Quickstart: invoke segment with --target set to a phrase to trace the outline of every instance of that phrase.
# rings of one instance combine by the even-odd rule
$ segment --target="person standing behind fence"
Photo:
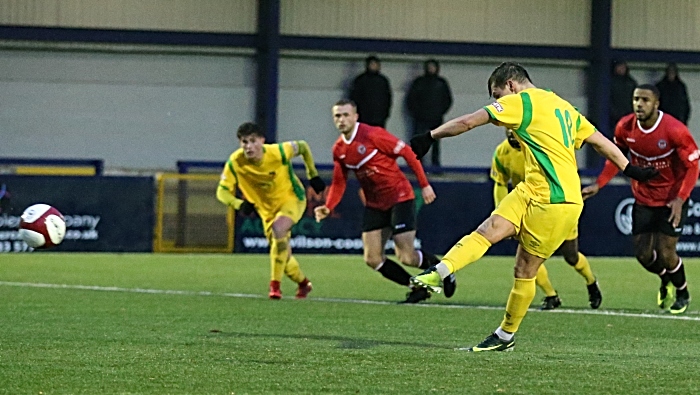
[[[611,93],[609,117],[610,127],[613,128],[622,117],[633,112],[632,104],[629,98],[632,97],[634,90],[637,86],[637,82],[634,78],[630,76],[628,64],[624,61],[617,61],[614,65],[610,91]]]
[[[452,94],[448,83],[443,77],[439,76],[440,65],[435,59],[429,59],[424,64],[424,74],[413,81],[409,89],[407,97],[407,102],[408,110],[413,120],[413,130],[412,137],[425,133],[437,127],[443,123],[443,118],[445,114],[451,106],[453,101]],[[431,148],[431,162],[432,166],[441,167],[439,141],[436,141]]]
[[[261,127],[254,123],[247,122],[241,125],[236,132],[241,147],[232,153],[224,166],[216,195],[217,199],[224,204],[249,215],[255,209],[261,217],[264,231],[270,245],[271,275],[269,299],[282,299],[280,284],[284,273],[298,285],[296,299],[304,299],[312,289],[312,284],[302,272],[296,259],[291,252],[290,239],[292,226],[300,220],[306,209],[306,198],[305,189],[291,167],[291,158],[302,155],[310,184],[316,193],[321,193],[325,188],[325,184],[319,176],[308,144],[304,140],[282,142],[278,144],[265,144],[265,135]],[[235,197],[236,187],[243,193],[243,200]]]
[[[677,67],[675,63],[668,63],[664,78],[655,84],[660,93],[660,99],[659,110],[671,115],[686,125],[688,124],[691,109],[686,86],[679,76]]]
[[[379,59],[375,56],[370,56],[365,59],[365,72],[357,76],[354,80],[351,87],[349,97],[356,104],[360,122],[373,126],[378,126],[384,128],[389,117],[392,104],[392,96],[390,83],[387,77],[381,74],[381,64]]]

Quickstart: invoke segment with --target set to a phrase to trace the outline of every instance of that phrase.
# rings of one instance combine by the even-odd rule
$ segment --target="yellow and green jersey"
[[[552,92],[536,88],[529,88],[518,93],[504,96],[485,108],[495,124],[512,129],[520,142],[525,159],[525,180],[523,185],[534,200],[544,203],[573,203],[582,204],[581,189],[574,150],[579,148],[584,140],[595,132],[595,128],[575,107]]]
[[[261,162],[253,163],[246,158],[242,149],[234,150],[224,167],[219,185],[233,194],[237,186],[247,200],[254,204],[261,217],[273,215],[282,204],[290,199],[305,200],[305,190],[301,182],[292,169],[291,159],[295,154],[295,149],[292,142],[283,142],[285,143],[263,145],[263,157]]]
[[[492,161],[490,176],[496,183],[503,185],[507,185],[509,181],[514,186],[525,180],[525,158],[521,150],[516,149],[511,146],[506,139],[496,147]]]

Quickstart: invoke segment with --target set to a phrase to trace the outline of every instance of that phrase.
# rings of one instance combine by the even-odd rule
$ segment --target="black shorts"
[[[644,206],[634,203],[632,213],[632,234],[637,235],[645,233],[660,233],[677,238],[681,235],[683,226],[687,218],[689,200],[686,200],[682,207],[682,214],[678,227],[674,229],[668,219],[671,214],[671,209],[665,206],[655,207]]]
[[[397,204],[388,210],[384,211],[367,207],[364,209],[362,231],[367,232],[387,228],[391,228],[394,235],[417,229],[416,228],[415,207],[414,200],[409,200]]]

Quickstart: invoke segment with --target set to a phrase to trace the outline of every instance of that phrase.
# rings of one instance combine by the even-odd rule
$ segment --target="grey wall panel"
[[[700,31],[697,27],[700,23],[700,2],[696,0],[612,0],[611,46],[617,48],[694,51],[700,51]]]
[[[372,0],[281,0],[281,34],[299,35],[414,40],[460,41],[473,42],[538,44],[543,45],[587,46],[589,42],[590,18],[590,0],[503,0],[496,2],[469,0],[384,0],[380,1]],[[501,22],[507,24],[508,30],[499,30]]]
[[[3,95],[0,99],[0,128],[3,132],[3,142],[0,146],[0,156],[47,158],[67,158],[84,157],[105,159],[107,167],[138,169],[173,169],[178,159],[224,160],[237,145],[234,132],[242,119],[252,119],[254,112],[253,64],[251,59],[244,57],[163,55],[133,54],[43,53],[11,51],[0,53],[0,68],[13,71],[0,79]]]
[[[0,5],[0,24],[54,27],[113,29],[160,30],[203,32],[252,33],[256,32],[257,0],[108,0],[1,0]]]

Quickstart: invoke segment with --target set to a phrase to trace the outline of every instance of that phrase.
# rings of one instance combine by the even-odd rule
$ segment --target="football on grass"
[[[36,204],[27,208],[21,216],[19,235],[31,248],[49,248],[57,245],[61,243],[66,233],[66,225],[63,215],[55,208],[46,204]]]

